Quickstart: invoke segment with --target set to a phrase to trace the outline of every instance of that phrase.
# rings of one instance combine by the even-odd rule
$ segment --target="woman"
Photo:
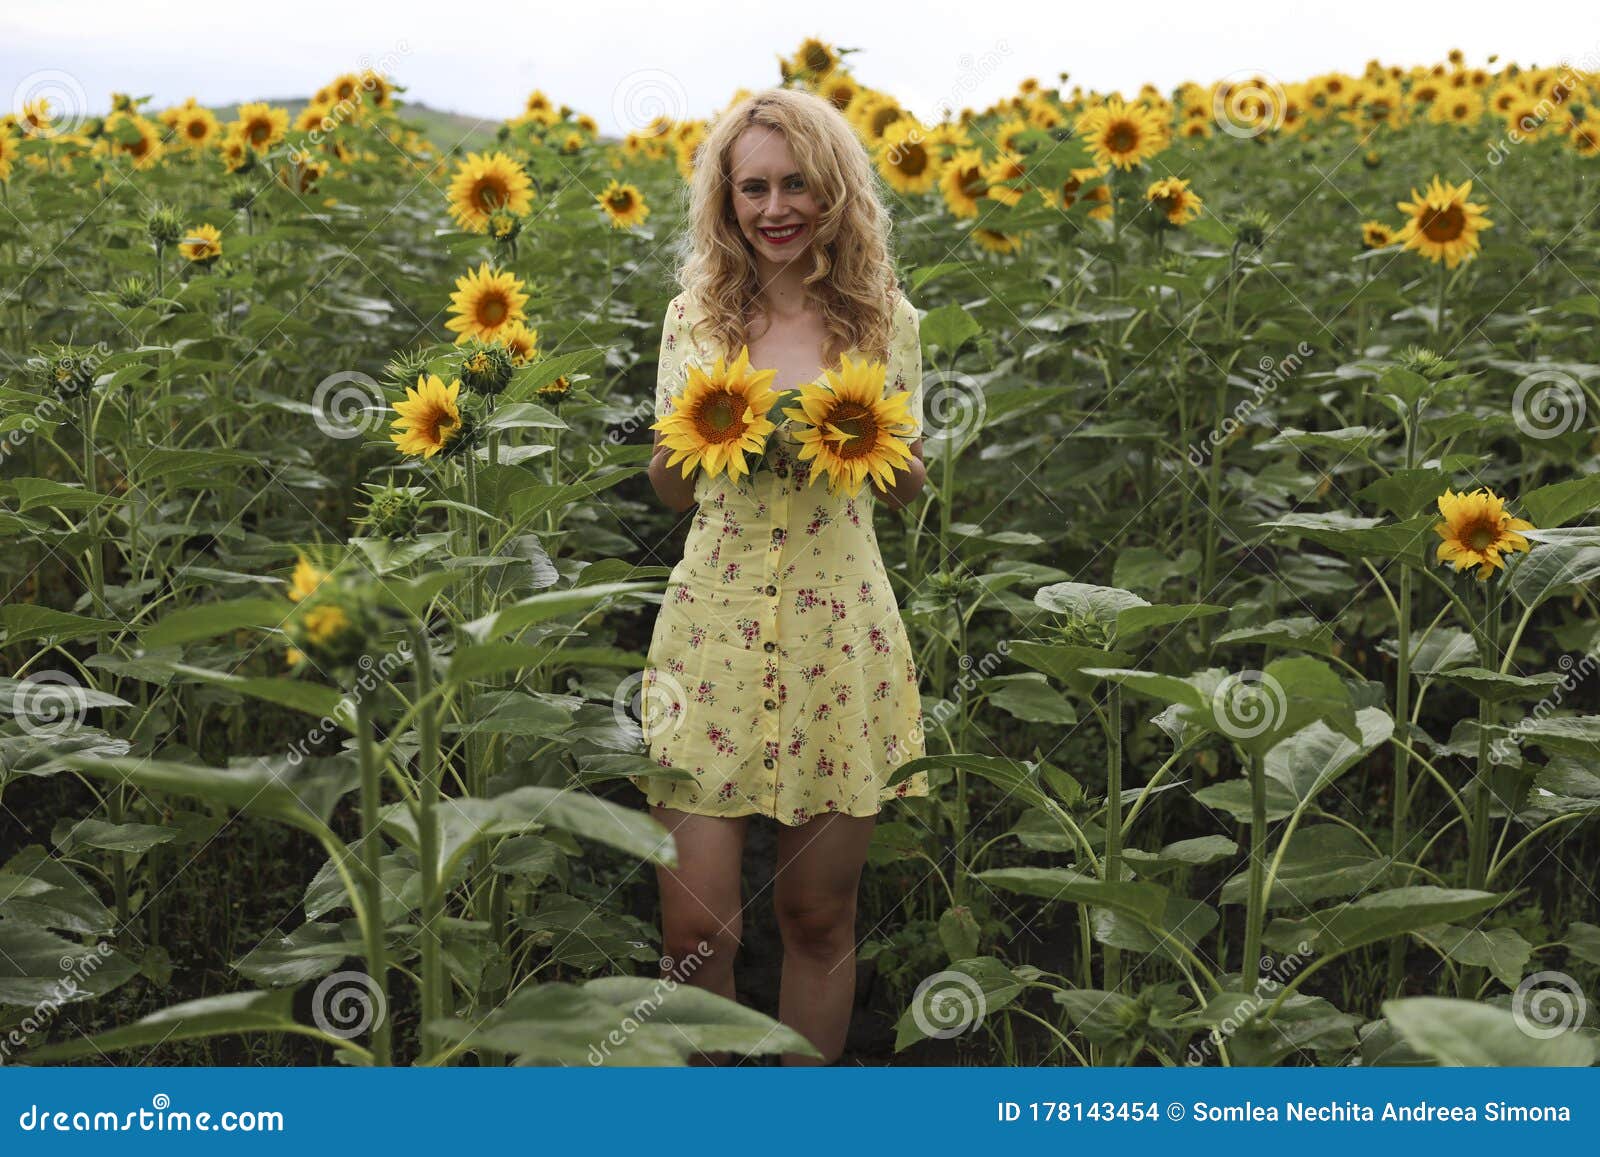
[[[777,372],[769,387],[780,392],[823,381],[845,353],[886,363],[884,397],[904,389],[913,427],[901,435],[911,454],[886,488],[874,477],[856,493],[834,492],[800,454],[793,421],[784,420],[766,439],[764,463],[744,477],[683,475],[658,431],[649,475],[660,501],[676,512],[699,508],[665,593],[648,655],[641,714],[648,749],[657,763],[691,772],[693,780],[635,776],[655,818],[674,833],[680,864],[660,869],[665,966],[679,978],[734,1000],[733,963],[742,928],[741,859],[748,816],[766,815],[780,822],[774,902],[784,944],[779,1019],[811,1041],[830,1065],[842,1054],[854,995],[856,896],[875,816],[885,798],[928,795],[925,772],[884,790],[892,769],[924,753],[917,671],[872,526],[876,502],[902,509],[923,487],[920,343],[916,311],[898,290],[888,247],[889,222],[865,148],[833,105],[807,93],[775,88],[750,97],[717,118],[701,148],[691,188],[679,293],[667,310],[658,369],[656,417],[671,413],[691,361],[710,371],[719,355],[731,363],[747,345],[750,367]],[[818,1061],[785,1052],[786,1065]]]

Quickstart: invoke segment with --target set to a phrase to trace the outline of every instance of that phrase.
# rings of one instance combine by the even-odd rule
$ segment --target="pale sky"
[[[1432,63],[1459,46],[1475,66],[1492,54],[1527,65],[1568,63],[1600,70],[1600,22],[1592,19],[1593,0],[1542,0],[1535,19],[1507,19],[1504,3],[1464,0],[1448,5],[1345,0],[1329,3],[1232,4],[1223,12],[1192,1],[942,0],[887,4],[863,0],[825,0],[766,8],[757,0],[606,0],[602,3],[448,4],[433,0],[267,0],[6,0],[0,11],[0,94],[11,108],[22,90],[81,94],[89,113],[104,112],[112,89],[153,97],[157,108],[194,96],[203,104],[304,96],[339,74],[372,64],[409,88],[404,98],[497,121],[517,113],[533,88],[594,117],[607,135],[644,124],[656,112],[680,118],[710,115],[740,87],[761,88],[778,82],[776,55],[788,55],[808,35],[863,50],[848,61],[861,82],[891,92],[923,119],[937,119],[940,105],[981,107],[1015,91],[1016,82],[1030,75],[1049,85],[1062,70],[1083,87],[1132,93],[1146,80],[1162,88],[1258,71],[1284,83],[1334,69],[1358,72],[1369,57],[1404,66]]]

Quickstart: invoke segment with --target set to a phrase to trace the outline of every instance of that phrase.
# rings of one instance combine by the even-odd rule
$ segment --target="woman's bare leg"
[[[679,862],[677,869],[657,865],[662,914],[663,976],[702,988],[732,1000],[736,999],[733,966],[742,931],[741,868],[747,817],[713,817],[692,814],[657,805],[650,808],[652,816],[674,834]],[[726,1050],[693,1055],[691,1065],[722,1064],[729,1058]]]
[[[843,1052],[855,992],[855,922],[859,882],[876,818],[827,813],[796,827],[780,826],[774,904],[784,945],[779,1012],[780,1021],[808,1038],[824,1056],[822,1062],[793,1053],[782,1054],[785,1065],[814,1065],[836,1061]]]

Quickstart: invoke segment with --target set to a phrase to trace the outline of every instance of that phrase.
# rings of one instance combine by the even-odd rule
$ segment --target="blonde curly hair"
[[[805,91],[772,87],[749,96],[717,116],[696,151],[694,174],[685,191],[687,230],[679,237],[676,279],[690,302],[702,315],[695,327],[705,326],[723,348],[734,351],[748,344],[747,314],[760,289],[756,256],[739,229],[730,200],[732,147],[747,126],[764,125],[782,133],[809,188],[821,205],[810,250],[813,266],[803,281],[823,314],[831,337],[824,351],[825,368],[833,368],[843,352],[854,349],[881,360],[887,357],[899,287],[890,246],[891,217],[867,149],[839,110],[830,101]]]

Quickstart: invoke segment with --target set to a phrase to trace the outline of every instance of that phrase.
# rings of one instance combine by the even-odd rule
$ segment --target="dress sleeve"
[[[658,364],[654,412],[657,420],[672,412],[671,397],[682,390],[687,347],[689,340],[685,304],[681,294],[669,303],[664,321]]]
[[[889,353],[888,371],[892,390],[899,389],[910,393],[907,407],[915,422],[915,429],[905,440],[910,443],[923,435],[923,376],[919,313],[903,294],[897,301]]]

